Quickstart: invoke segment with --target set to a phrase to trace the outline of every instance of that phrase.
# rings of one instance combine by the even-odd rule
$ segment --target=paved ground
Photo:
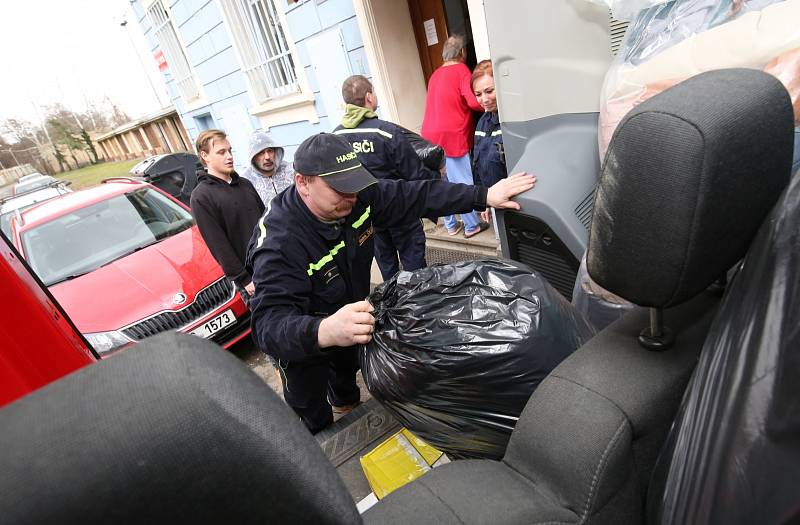
[[[238,357],[263,380],[283,399],[282,385],[277,372],[265,354],[259,350],[250,338],[248,338],[231,347],[231,352]],[[357,381],[361,390],[361,401],[365,402],[371,397],[364,383],[360,372],[358,372]],[[336,413],[333,420],[338,420],[340,416]]]

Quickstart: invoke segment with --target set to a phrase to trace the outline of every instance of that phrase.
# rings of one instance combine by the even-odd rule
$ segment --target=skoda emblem
[[[176,293],[173,297],[173,301],[175,305],[180,305],[185,303],[187,299],[186,295],[182,293]]]

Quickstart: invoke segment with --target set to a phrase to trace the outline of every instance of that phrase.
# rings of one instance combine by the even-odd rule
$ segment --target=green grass
[[[122,177],[129,176],[129,170],[142,159],[114,162],[107,162],[55,175],[57,179],[72,181],[71,189],[76,190],[98,185],[104,179],[114,177]]]

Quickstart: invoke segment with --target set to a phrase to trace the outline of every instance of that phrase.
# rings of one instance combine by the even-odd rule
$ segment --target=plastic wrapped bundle
[[[800,48],[800,0],[672,0],[643,10],[633,19],[626,32],[625,41],[606,76],[601,96],[598,137],[600,157],[604,157],[609,143],[618,124],[633,107],[676,84],[702,72],[726,68],[766,69],[776,75],[791,92],[800,74],[791,51]],[[649,2],[624,2],[645,6]]]
[[[566,300],[539,275],[526,266],[512,261],[486,260],[434,266],[411,272],[401,272],[378,287],[369,298],[375,308],[376,324],[372,342],[361,351],[362,374],[369,392],[413,433],[452,458],[482,457],[497,459],[503,457],[509,437],[530,395],[549,372],[594,334],[594,329]]]

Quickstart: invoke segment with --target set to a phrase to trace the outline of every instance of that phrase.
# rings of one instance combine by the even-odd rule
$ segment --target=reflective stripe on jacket
[[[255,293],[250,302],[253,333],[260,348],[276,358],[287,361],[310,359],[322,355],[317,343],[317,334],[320,321],[346,304],[365,299],[370,291],[370,273],[373,257],[373,227],[394,227],[413,217],[461,213],[485,207],[487,189],[480,187],[448,183],[440,180],[407,182],[403,181],[381,180],[359,193],[354,209],[342,222],[323,222],[311,213],[293,185],[273,199],[255,229],[248,248],[247,266],[253,275]]]
[[[486,187],[490,187],[500,180],[507,177],[507,170],[504,157],[498,150],[498,144],[503,144],[502,132],[497,111],[483,114],[476,126],[472,158],[473,162],[473,171],[477,182]]]
[[[351,143],[362,164],[378,179],[407,180],[422,180],[439,178],[439,174],[425,167],[409,141],[397,125],[377,118],[365,118],[354,128],[345,128],[340,125],[334,130],[335,134],[341,135]]]

